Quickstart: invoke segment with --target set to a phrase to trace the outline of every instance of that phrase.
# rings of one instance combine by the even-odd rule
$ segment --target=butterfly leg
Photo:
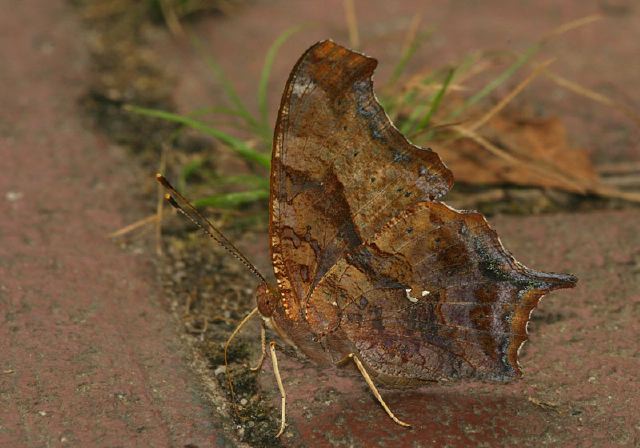
[[[351,353],[346,357],[352,359],[363,377],[364,377],[365,381],[376,398],[382,406],[391,419],[398,424],[405,427],[410,427],[411,425],[404,422],[398,419],[390,409],[385,402],[381,396],[377,388],[360,360],[355,354]]]
[[[251,372],[252,371],[256,371],[260,370],[263,364],[266,354],[266,333],[265,326],[264,322],[262,322],[261,327],[261,355],[256,366],[254,367],[250,367]]]
[[[246,316],[234,330],[229,337],[226,342],[224,348],[224,354],[225,370],[228,384],[232,398],[234,395],[234,390],[229,367],[228,366],[228,349],[232,341],[246,323],[258,313],[258,308],[256,307]]]
[[[281,396],[281,421],[280,428],[277,434],[276,433],[276,438],[280,436],[284,431],[286,424],[286,395],[278,367],[278,363],[275,350],[276,344],[273,340],[270,344],[270,354],[273,367],[274,374],[276,378],[278,386]]]

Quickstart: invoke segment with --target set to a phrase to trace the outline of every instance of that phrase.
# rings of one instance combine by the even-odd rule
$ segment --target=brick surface
[[[521,357],[526,377],[510,385],[473,384],[431,387],[409,392],[387,392],[383,394],[397,414],[415,425],[406,431],[390,422],[360,379],[333,372],[319,372],[312,366],[285,359],[280,362],[288,393],[291,425],[283,440],[287,446],[581,446],[639,446],[640,428],[635,412],[640,403],[634,384],[639,362],[640,238],[640,212],[628,211],[533,217],[498,217],[492,220],[507,248],[532,268],[576,273],[581,280],[575,290],[555,292],[543,300],[530,326],[532,336]],[[435,34],[412,61],[412,68],[435,67],[458,60],[471,51],[494,49],[523,49],[558,25],[596,12],[604,19],[548,43],[544,57],[557,57],[552,69],[570,79],[631,106],[640,104],[640,92],[635,81],[639,67],[636,42],[640,37],[640,11],[633,1],[502,2],[426,1],[356,2],[364,50],[381,61],[374,81],[379,84],[395,65],[407,25],[415,12],[421,13],[425,24],[435,26]],[[309,21],[314,24],[304,29],[284,46],[274,66],[271,84],[272,115],[293,62],[312,42],[329,37],[348,43],[342,1],[307,2],[294,9],[286,2],[260,3],[244,9],[226,20],[212,19],[199,22],[196,29],[250,105],[255,101],[254,93],[263,58],[246,55],[263,55],[272,41],[287,27]],[[550,115],[559,115],[568,125],[570,140],[590,152],[595,161],[640,160],[640,129],[621,114],[574,95],[544,80],[537,80],[519,99]],[[177,43],[158,47],[167,52],[182,74],[176,98],[184,111],[218,103],[221,94],[202,60],[190,58],[185,46]],[[273,378],[268,370],[260,376],[264,390],[272,390],[273,405],[278,409],[279,401]]]
[[[379,89],[397,64],[407,31],[414,16],[419,15],[424,28],[433,32],[408,64],[407,73],[459,64],[471,54],[483,51],[509,53],[524,50],[561,25],[586,16],[599,15],[602,19],[549,40],[542,49],[538,61],[555,58],[551,68],[554,72],[636,110],[640,104],[640,90],[637,86],[637,74],[640,70],[637,43],[640,39],[640,6],[635,0],[540,0],[524,2],[501,0],[474,1],[454,0],[355,1],[363,51],[380,61],[374,77],[374,85]],[[293,8],[288,1],[260,2],[239,8],[228,17],[203,20],[195,23],[195,30],[250,105],[255,105],[257,85],[265,54],[274,39],[289,27],[305,24],[304,28],[283,46],[274,64],[270,84],[271,116],[273,121],[287,76],[296,60],[306,48],[318,40],[331,38],[343,44],[349,43],[342,0],[329,0],[325,2],[299,2]],[[635,121],[616,110],[574,94],[541,76],[515,99],[538,113],[560,117],[568,127],[571,143],[588,151],[601,163],[623,160],[640,161],[640,128]],[[166,61],[170,67],[174,64],[179,83],[176,98],[186,111],[219,103],[222,92],[212,81],[211,73],[201,57],[194,57],[188,41],[174,47],[172,57]],[[489,80],[481,75],[473,88],[478,88]],[[524,68],[518,79],[524,78],[532,68]]]
[[[0,17],[0,339],[0,446],[236,446],[224,430],[223,421],[206,399],[199,379],[187,369],[188,355],[155,287],[149,257],[124,253],[104,236],[128,222],[120,211],[138,205],[126,192],[134,173],[123,158],[81,125],[75,103],[83,85],[86,62],[79,26],[66,3],[29,1],[4,3]],[[281,442],[287,446],[421,447],[434,446],[639,446],[637,374],[640,365],[637,342],[640,335],[640,211],[625,211],[518,218],[501,216],[492,220],[508,249],[532,268],[574,272],[580,279],[577,289],[550,294],[534,314],[530,340],[522,356],[525,378],[508,385],[467,384],[439,385],[414,391],[382,391],[393,411],[414,425],[409,431],[396,426],[386,416],[359,377],[323,370],[281,356],[281,369],[289,397],[290,427]],[[551,47],[564,74],[591,87],[605,87],[631,104],[639,102],[638,90],[619,92],[635,82],[639,13],[632,2],[529,2],[524,9],[496,0],[488,2],[370,2],[358,12],[368,51],[381,59],[381,76],[393,63],[409,16],[421,10],[426,22],[438,25],[434,51],[423,56],[438,61],[476,49],[523,46],[560,23],[598,10],[608,19]],[[259,2],[225,19],[207,19],[196,27],[247,99],[252,99],[264,52],[272,39],[288,26],[312,18],[318,24],[287,44],[275,67],[271,93],[275,105],[292,62],[313,41],[330,36],[346,42],[341,1],[334,0],[326,7],[317,2],[302,2],[296,10],[286,2]],[[573,135],[599,158],[638,159],[638,131],[612,112],[544,86],[529,94],[544,107],[560,107],[569,120]],[[220,92],[210,86],[210,74],[187,45],[159,39],[159,50],[181,76],[177,96],[184,110],[216,104]],[[268,364],[259,380],[278,408],[277,392]],[[375,37],[382,19],[400,31]],[[392,17],[404,17],[397,27]]]
[[[417,447],[440,446],[460,447],[473,446],[577,446],[581,447],[638,446],[640,439],[637,411],[640,407],[640,395],[636,392],[637,372],[640,367],[638,344],[640,333],[640,211],[625,211],[518,218],[500,217],[492,220],[504,243],[521,261],[532,267],[577,274],[579,285],[573,290],[554,292],[543,299],[529,327],[530,339],[521,355],[524,377],[508,385],[475,383],[431,386],[415,391],[383,391],[383,396],[398,416],[414,425],[409,431],[394,424],[376,402],[361,379],[330,371],[319,372],[311,366],[287,360],[281,369],[288,394],[291,426],[285,440],[287,446],[400,446]],[[279,403],[271,373],[264,372],[261,379],[264,389],[273,391],[273,406]]]
[[[221,435],[219,417],[215,417],[195,377],[186,366],[186,353],[170,314],[161,305],[155,285],[155,276],[147,258],[125,253],[105,236],[126,223],[120,211],[127,206],[135,206],[126,190],[134,173],[125,162],[81,125],[76,103],[82,88],[87,60],[82,45],[81,30],[67,1],[29,1],[1,3],[0,23],[0,237],[0,447],[89,446],[113,447],[223,446],[231,443]]]

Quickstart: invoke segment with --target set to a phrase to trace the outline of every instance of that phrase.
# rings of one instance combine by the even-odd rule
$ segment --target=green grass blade
[[[405,135],[409,135],[416,125],[418,119],[424,112],[426,108],[424,105],[416,105],[413,109],[407,118],[401,123],[400,128],[401,133]]]
[[[186,191],[186,186],[188,179],[198,171],[200,170],[204,163],[204,159],[194,159],[187,163],[182,169],[179,174],[178,181],[178,186],[182,191]]]
[[[268,189],[258,189],[249,191],[218,194],[203,198],[194,201],[194,205],[197,207],[232,208],[236,208],[243,205],[268,199],[270,193]]]
[[[270,129],[268,121],[268,83],[275,58],[282,45],[295,33],[302,29],[302,26],[296,26],[286,30],[278,36],[267,51],[263,65],[258,87],[258,104],[262,127],[266,129]]]
[[[244,118],[242,112],[236,109],[228,107],[216,106],[211,107],[204,107],[195,109],[188,113],[188,116],[192,118],[197,118],[208,115],[213,115],[217,114],[231,116],[235,116],[240,118]]]
[[[237,175],[235,176],[223,176],[215,178],[215,183],[222,185],[242,185],[248,187],[258,188],[265,189],[269,189],[270,185],[270,181],[268,177],[264,177],[253,175]]]
[[[426,128],[429,124],[431,119],[438,109],[444,96],[447,89],[455,73],[455,69],[451,68],[447,73],[441,87],[437,93],[434,97],[432,101],[429,109],[423,117],[418,123],[415,129],[415,132],[419,132]]]
[[[247,131],[253,134],[258,133],[258,131],[255,127],[251,127],[244,118],[243,114],[235,109],[227,107],[215,107],[204,107],[193,110],[185,115],[191,118],[200,118],[208,115],[240,118],[243,121],[233,120],[225,121],[225,125],[231,126],[239,131]],[[208,123],[213,126],[216,122],[208,119]],[[263,138],[265,137],[261,136],[259,137]]]
[[[398,111],[407,110],[407,109],[412,110],[408,118],[401,120],[398,124],[399,128],[403,134],[408,134],[415,126],[419,117],[424,114],[426,108],[423,104],[418,87],[410,88],[395,105],[395,109]],[[425,75],[420,82],[421,85],[426,85],[432,83],[437,77],[441,71],[439,70]]]
[[[204,133],[226,144],[231,149],[246,160],[254,162],[266,168],[270,168],[270,156],[266,154],[259,152],[248,146],[245,142],[222,131],[211,127],[205,123],[185,116],[165,111],[140,107],[131,105],[126,105],[124,109],[131,112],[172,122],[181,124]]]
[[[537,53],[541,46],[540,44],[535,44],[530,47],[508,67],[479,91],[467,99],[464,104],[455,110],[448,116],[448,120],[456,118],[468,108],[474,105],[483,99],[510,78],[521,68]]]
[[[214,79],[219,83],[228,99],[234,107],[238,115],[245,120],[250,127],[256,129],[259,127],[258,121],[248,110],[245,106],[233,85],[224,73],[222,67],[209,56],[204,48],[204,46],[198,39],[194,38],[193,43],[194,46],[201,55],[214,76]]]
[[[390,85],[394,85],[402,75],[406,69],[406,66],[413,57],[420,46],[433,32],[429,30],[418,33],[414,39],[410,43],[403,51],[399,60],[394,68],[387,84]]]
[[[480,51],[475,51],[471,53],[464,56],[460,62],[456,64],[454,76],[452,80],[453,81],[457,80],[459,77],[467,75],[474,67],[474,66],[480,62],[484,53]]]
[[[218,186],[231,185],[239,185],[250,188],[270,189],[270,181],[268,177],[263,177],[255,175],[218,176],[213,170],[202,168],[205,160],[197,159],[186,164],[180,172],[178,180],[178,184],[181,190],[186,191],[186,184],[190,177],[197,173],[201,175],[204,179],[204,183],[211,183]]]
[[[228,120],[224,122],[224,125],[232,127],[241,132],[248,132],[252,135],[255,135],[264,141],[266,147],[271,147],[271,132],[267,135],[263,135],[262,128],[259,129],[248,124],[240,112],[234,109],[226,107],[204,107],[192,110],[192,111],[185,115],[190,118],[200,118],[208,115],[240,118],[244,120],[240,121],[236,120]],[[220,121],[214,121],[211,119],[206,121],[212,126],[223,123]]]

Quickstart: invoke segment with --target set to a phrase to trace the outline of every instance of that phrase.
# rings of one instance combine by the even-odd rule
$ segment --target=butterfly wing
[[[291,74],[284,92],[275,131],[271,178],[271,212],[270,229],[273,264],[284,306],[289,316],[298,316],[315,285],[346,251],[368,241],[390,219],[411,204],[439,197],[446,193],[453,183],[452,175],[434,152],[411,145],[391,123],[374,96],[371,76],[378,61],[346,49],[330,41],[323,41],[310,48],[298,61]]]
[[[348,253],[333,266],[314,290],[307,312],[308,321],[318,330],[337,360],[351,350],[358,355],[378,377],[379,382],[388,386],[407,386],[426,381],[467,377],[505,381],[520,374],[517,359],[518,350],[526,339],[529,316],[542,296],[553,289],[573,287],[577,279],[570,275],[538,272],[521,265],[503,248],[496,234],[480,213],[456,211],[439,202],[424,202],[409,208],[387,224],[371,241]]]

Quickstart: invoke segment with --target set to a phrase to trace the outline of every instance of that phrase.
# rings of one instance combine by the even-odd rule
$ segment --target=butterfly
[[[283,94],[274,134],[270,184],[270,216],[269,235],[275,284],[269,283],[251,262],[159,174],[158,179],[168,191],[166,199],[242,262],[261,281],[256,292],[257,306],[231,335],[227,345],[247,320],[259,314],[285,342],[292,345],[321,367],[355,366],[389,416],[398,424],[409,427],[385,403],[377,388],[413,388],[436,380],[475,379],[505,382],[521,375],[517,354],[526,340],[528,319],[542,296],[555,289],[575,287],[577,280],[573,275],[540,272],[525,267],[508,253],[481,213],[455,210],[440,200],[453,186],[453,175],[434,151],[411,144],[393,125],[374,95],[372,76],[378,61],[325,39],[309,48],[293,67]],[[274,341],[268,344],[282,400],[279,436],[284,431],[286,396],[278,370]],[[263,341],[261,363],[267,352]]]

